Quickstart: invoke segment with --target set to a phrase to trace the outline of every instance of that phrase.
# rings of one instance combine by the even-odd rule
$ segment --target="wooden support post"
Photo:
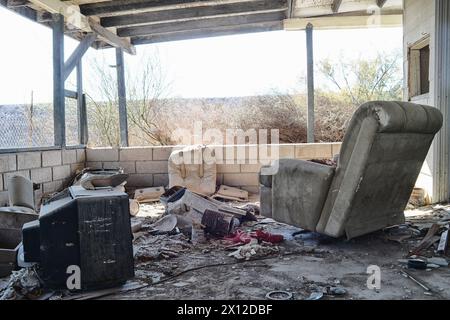
[[[67,60],[64,67],[64,79],[67,80],[74,68],[77,67],[78,62],[81,61],[81,60],[83,56],[90,47],[97,37],[97,35],[93,33],[91,33],[81,40],[79,44],[72,54]]]
[[[314,143],[314,107],[314,69],[313,46],[313,24],[308,24],[306,28],[306,38],[307,60],[307,95],[308,99],[307,120],[307,143]]]
[[[81,145],[86,145],[88,141],[87,113],[85,100],[85,96],[83,93],[83,84],[82,65],[82,61],[80,60],[77,65],[77,100],[78,122],[79,140]]]
[[[55,146],[64,147],[65,145],[65,104],[64,71],[64,17],[59,14],[54,14],[52,23],[53,35],[53,99],[54,121],[54,142]]]
[[[120,134],[120,143],[122,147],[128,147],[128,129],[127,116],[126,93],[125,77],[124,66],[124,61],[123,50],[120,48],[116,48],[116,60],[117,78],[118,92],[119,112]]]

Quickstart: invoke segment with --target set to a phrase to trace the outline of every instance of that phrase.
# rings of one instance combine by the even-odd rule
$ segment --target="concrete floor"
[[[136,247],[152,248],[146,258],[146,254],[140,254],[136,263],[136,280],[149,285],[145,288],[102,298],[105,299],[264,299],[267,293],[274,290],[284,290],[292,293],[295,300],[307,299],[313,292],[327,292],[327,287],[340,287],[345,289],[346,294],[341,296],[325,294],[322,299],[376,299],[391,300],[414,299],[450,299],[450,274],[448,266],[427,271],[408,269],[397,260],[406,258],[410,249],[416,245],[423,237],[419,236],[404,240],[401,243],[387,239],[388,232],[382,231],[349,241],[327,238],[311,233],[305,233],[295,237],[290,235],[299,229],[275,223],[263,225],[267,231],[284,234],[287,240],[277,247],[280,252],[242,262],[228,256],[227,245],[220,240],[205,240],[193,245],[183,235],[151,237],[142,232],[135,241]],[[408,222],[419,229],[425,229],[433,222],[450,220],[450,206],[438,206],[407,212]],[[375,265],[381,269],[381,290],[372,290],[367,288],[367,267]],[[432,290],[427,292],[412,280],[403,276],[400,271],[406,271]],[[262,227],[248,222],[244,229],[252,230]],[[429,257],[434,256],[433,249],[422,254]],[[161,248],[168,251],[169,255],[160,256]],[[194,268],[200,269],[189,271]]]

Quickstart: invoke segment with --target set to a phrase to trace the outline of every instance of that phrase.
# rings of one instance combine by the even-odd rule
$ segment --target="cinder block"
[[[116,169],[121,168],[123,169],[125,173],[129,174],[134,173],[136,173],[136,165],[134,161],[125,161],[123,162],[104,162],[103,165],[103,169]]]
[[[35,168],[40,168],[42,163],[41,162],[41,152],[24,152],[26,153],[21,153],[17,154],[18,170],[30,169]]]
[[[77,161],[78,163],[82,163],[86,162],[86,150],[84,149],[77,149],[76,152],[77,157]]]
[[[119,162],[103,162],[103,169],[116,169],[120,168]]]
[[[224,175],[224,179],[223,184],[230,186],[234,186],[238,187],[245,186],[259,186],[259,181],[258,174],[256,173],[242,173],[238,174],[230,173],[225,173]]]
[[[119,151],[118,149],[108,148],[95,148],[91,149],[89,148],[87,149],[86,150],[86,158],[88,162],[108,162],[119,161]]]
[[[330,159],[333,157],[332,152],[332,145],[329,143],[325,143],[323,144],[307,144],[297,145],[296,148],[296,158],[299,159],[307,160],[316,159]]]
[[[136,172],[139,173],[167,173],[168,171],[168,162],[166,161],[137,161],[136,164]]]
[[[103,169],[103,163],[101,162],[87,162],[86,164],[86,168],[95,169]]]
[[[44,183],[43,186],[43,193],[45,194],[54,193],[59,191],[62,190],[63,186],[63,181],[51,181],[53,182]]]
[[[336,155],[340,154],[341,150],[342,143],[333,143],[332,146],[332,153],[333,157]]]
[[[217,172],[220,173],[240,173],[240,165],[238,164],[232,164],[226,165],[228,164],[221,164],[217,165]]]
[[[9,196],[7,191],[3,191],[5,192],[0,192],[0,207],[10,206],[9,205]]]
[[[153,147],[153,158],[151,159],[158,161],[166,161],[169,159],[171,152],[172,154],[173,147],[168,147],[164,146],[162,147]]]
[[[63,164],[72,164],[77,163],[77,151],[75,150],[63,150],[62,153]]]
[[[272,161],[280,159],[280,145],[276,144],[272,145],[266,144],[260,144],[258,150],[259,160],[259,164],[264,165],[270,165]]]
[[[16,155],[14,154],[6,154],[4,155],[0,155],[0,173],[15,171],[17,170]]]
[[[24,170],[20,171],[17,171],[4,174],[4,187],[7,191],[8,187],[8,184],[9,178],[16,175],[26,177],[24,178],[30,179],[30,171],[28,170]]]
[[[153,159],[152,156],[152,148],[150,147],[131,147],[129,148],[121,148],[120,151],[120,161],[150,161]]]
[[[59,180],[63,180],[69,178],[71,175],[71,170],[70,165],[62,165],[64,166],[53,167],[53,179],[54,181]]]
[[[152,187],[153,185],[153,175],[151,174],[131,174],[128,179],[127,182],[127,186],[132,187],[144,188],[145,187]]]
[[[154,174],[153,177],[153,186],[157,187],[158,186],[168,186],[169,184],[169,179],[168,174]]]
[[[224,158],[222,162],[219,161],[222,159],[218,159],[217,163],[232,164],[254,164],[258,163],[258,151],[259,147],[256,145],[236,145],[234,146],[224,146],[223,156]]]
[[[244,173],[259,173],[261,168],[261,165],[259,164],[244,164],[239,166],[241,166],[241,172]]]
[[[293,144],[285,144],[283,145],[279,145],[279,158],[282,159],[295,159],[295,145]]]
[[[49,167],[62,165],[62,154],[61,150],[53,150],[51,151],[43,151],[42,154],[42,166],[45,167]]]
[[[136,163],[133,161],[126,161],[124,162],[119,162],[120,167],[123,168],[125,173],[129,174],[136,173]]]
[[[52,168],[41,168],[37,169],[32,169],[31,172],[31,180],[35,183],[39,184],[52,181]]]

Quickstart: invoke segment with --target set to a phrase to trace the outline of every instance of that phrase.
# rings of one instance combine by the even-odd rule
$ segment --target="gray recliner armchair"
[[[279,221],[337,238],[345,235],[349,239],[373,232],[394,225],[404,223],[404,211],[435,135],[440,130],[443,121],[442,114],[436,108],[403,102],[386,102],[377,101],[364,104],[355,113],[346,132],[336,167],[312,162],[292,159],[278,160],[272,167],[274,174],[268,175],[260,174],[261,190],[261,214]]]

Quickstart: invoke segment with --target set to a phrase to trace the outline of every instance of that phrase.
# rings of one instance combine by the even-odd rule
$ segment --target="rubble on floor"
[[[307,231],[256,215],[256,221],[242,219],[236,229],[230,229],[230,235],[221,235],[205,232],[203,223],[186,224],[180,224],[179,218],[186,218],[187,209],[179,215],[168,215],[166,206],[159,202],[141,204],[139,212],[135,217],[131,217],[134,240],[135,278],[123,287],[76,295],[65,292],[53,292],[51,299],[274,299],[282,300],[411,299],[450,299],[449,256],[449,252],[439,251],[440,242],[448,228],[450,220],[450,206],[432,206],[406,212],[407,222],[403,225],[394,227],[349,241],[331,238]],[[367,287],[368,276],[367,267],[376,265],[382,270],[381,288],[373,290]],[[258,201],[251,203],[229,202],[223,204],[248,212],[257,212]],[[21,294],[11,295],[11,289],[0,289],[0,295],[12,298],[33,298],[33,295]],[[426,261],[426,269],[412,268],[414,259]]]

